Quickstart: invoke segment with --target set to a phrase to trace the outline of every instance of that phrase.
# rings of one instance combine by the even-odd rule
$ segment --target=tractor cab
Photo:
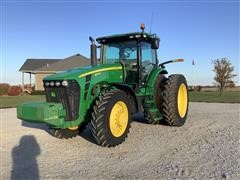
[[[100,44],[101,54],[100,60],[101,64],[106,64],[121,63],[123,67],[124,71],[124,75],[123,79],[125,84],[131,84],[136,87],[143,86],[146,82],[147,78],[154,66],[158,66],[157,51],[159,44],[159,38],[155,34],[151,34],[143,32],[137,32],[133,33],[109,36],[97,38],[97,42]]]

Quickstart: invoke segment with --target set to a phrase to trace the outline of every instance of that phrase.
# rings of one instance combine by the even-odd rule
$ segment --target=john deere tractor
[[[99,145],[108,147],[120,144],[126,139],[130,127],[132,116],[137,112],[143,112],[146,122],[153,124],[158,124],[164,121],[171,126],[182,126],[185,122],[188,110],[188,98],[187,83],[185,77],[179,74],[168,75],[165,65],[169,63],[183,61],[183,59],[178,59],[160,63],[157,57],[157,50],[159,46],[160,39],[154,34],[145,33],[142,26],[142,31],[138,32],[108,36],[97,38],[96,41],[90,37],[91,45],[91,66],[87,67],[77,68],[47,76],[43,81],[46,97],[46,102],[37,102],[22,104],[17,107],[17,115],[19,119],[29,122],[47,124],[50,134],[58,138],[71,138],[75,136],[89,123],[91,124],[91,131],[94,138]],[[100,49],[100,57],[97,59],[97,49]]]

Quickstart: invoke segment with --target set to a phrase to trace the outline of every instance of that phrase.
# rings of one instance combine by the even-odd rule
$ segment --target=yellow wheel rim
[[[187,89],[185,84],[183,83],[182,83],[179,88],[178,93],[178,111],[181,118],[182,118],[186,115],[187,109],[188,98],[187,95]]]
[[[128,123],[128,109],[126,105],[123,101],[118,101],[113,107],[110,114],[110,128],[112,135],[116,137],[120,137],[125,131],[127,127]]]
[[[78,128],[78,126],[73,126],[75,127],[70,127],[67,129],[72,130],[77,130]]]

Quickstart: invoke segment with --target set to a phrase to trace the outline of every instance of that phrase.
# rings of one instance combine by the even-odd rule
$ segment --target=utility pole
[[[195,62],[193,58],[192,63],[192,87],[194,91],[195,85]]]

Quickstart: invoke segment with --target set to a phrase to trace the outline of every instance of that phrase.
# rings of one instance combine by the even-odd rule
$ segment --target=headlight
[[[68,82],[65,80],[63,81],[62,82],[62,86],[68,86]]]
[[[56,86],[60,86],[61,83],[58,81],[56,81],[55,84]]]
[[[49,86],[49,82],[45,82],[45,86]]]
[[[54,86],[54,82],[52,80],[50,83],[51,86]]]

